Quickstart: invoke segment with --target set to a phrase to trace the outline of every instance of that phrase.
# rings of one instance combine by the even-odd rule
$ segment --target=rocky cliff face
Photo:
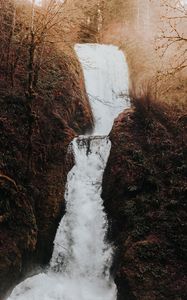
[[[123,112],[116,120],[110,135],[112,146],[111,152],[103,181],[103,198],[110,222],[110,238],[116,247],[116,254],[113,271],[118,290],[118,300],[137,299],[141,300],[168,299],[185,299],[186,292],[185,261],[186,249],[185,226],[185,200],[187,196],[187,184],[186,177],[187,173],[186,154],[187,156],[186,116],[176,118],[176,110],[173,116],[170,110],[166,110],[161,107],[153,107],[147,110],[141,109],[139,104],[139,109]],[[172,119],[175,115],[176,120]]]
[[[71,167],[73,162],[67,150],[69,144],[76,135],[84,132],[92,127],[92,115],[85,90],[82,72],[74,52],[70,48],[63,51],[63,55],[58,55],[54,70],[43,78],[43,82],[47,87],[34,95],[32,101],[32,116],[28,108],[28,98],[24,96],[23,90],[19,86],[19,93],[10,95],[4,80],[1,81],[0,114],[0,226],[0,295],[2,296],[15,281],[19,281],[26,271],[31,270],[30,266],[39,263],[47,263],[52,253],[53,241],[58,223],[64,212],[64,202],[63,198],[67,174]],[[60,79],[53,89],[46,77],[57,72],[60,74]]]

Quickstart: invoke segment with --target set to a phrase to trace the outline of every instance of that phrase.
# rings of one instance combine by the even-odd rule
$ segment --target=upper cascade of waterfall
[[[9,300],[105,300],[116,300],[116,287],[110,275],[110,269],[112,261],[113,249],[106,239],[107,228],[107,219],[103,207],[103,202],[101,198],[103,172],[105,168],[110,151],[111,145],[108,135],[112,127],[115,117],[129,105],[127,94],[128,90],[128,75],[127,66],[123,54],[117,47],[93,44],[86,44],[82,45],[78,44],[75,48],[83,68],[86,86],[87,91],[95,120],[95,128],[92,136],[80,136],[75,138],[71,143],[70,148],[74,155],[75,165],[69,173],[67,180],[65,196],[66,204],[66,213],[60,222],[54,242],[54,249],[49,269],[45,272],[27,279],[16,287],[9,298]]]
[[[95,121],[94,135],[108,135],[112,127],[114,119],[123,111],[125,107],[129,107],[128,88],[129,85],[128,80],[128,67],[123,54],[116,46],[110,45],[88,44],[77,44],[75,47],[76,52],[83,67],[86,87]]]

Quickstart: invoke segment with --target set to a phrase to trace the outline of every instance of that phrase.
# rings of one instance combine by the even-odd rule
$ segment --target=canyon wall
[[[186,133],[187,125],[185,118],[172,118],[170,112],[166,108],[153,105],[151,109],[139,109],[126,111],[117,118],[110,135],[112,147],[108,163],[104,174],[102,195],[110,224],[109,239],[113,241],[116,252],[112,270],[118,290],[118,300],[125,300],[172,300],[185,299],[186,293],[186,248],[185,225],[186,215],[185,211],[187,192],[187,182],[186,178],[187,170],[187,137]]]
[[[49,82],[49,88],[35,94],[32,100],[32,117],[28,109],[28,99],[25,95],[20,82],[19,94],[10,94],[1,76],[1,91],[4,90],[0,98],[0,133],[1,137],[0,142],[0,227],[0,292],[1,296],[27,272],[31,272],[35,265],[47,263],[51,257],[54,238],[58,224],[64,212],[64,194],[67,174],[73,165],[72,158],[67,154],[68,145],[76,135],[90,130],[93,124],[92,115],[85,90],[83,74],[74,52],[71,48],[67,48],[62,55],[58,55],[53,74],[46,74],[43,83],[47,85],[47,75],[52,80],[58,70],[61,79],[53,90]],[[30,132],[30,124],[32,124],[32,132]]]

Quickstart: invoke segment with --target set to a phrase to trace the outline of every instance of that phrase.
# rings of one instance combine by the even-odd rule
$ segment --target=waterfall
[[[109,140],[108,135],[112,127],[114,119],[124,108],[130,106],[126,95],[128,88],[128,75],[127,66],[122,52],[117,47],[93,44],[85,44],[83,45],[76,45],[75,49],[82,65],[84,74],[86,87],[95,120],[95,127],[92,135],[79,136],[71,143],[70,148],[74,155],[75,161],[75,165],[69,173],[67,180],[65,197],[66,203],[66,213],[59,225],[54,243],[54,249],[49,269],[46,273],[42,273],[27,279],[16,287],[8,299],[12,300],[79,300],[116,300],[116,290],[115,285],[110,275],[110,269],[113,251],[111,245],[106,241],[107,225],[107,219],[103,207],[103,202],[101,198],[102,178],[110,151],[111,144]]]

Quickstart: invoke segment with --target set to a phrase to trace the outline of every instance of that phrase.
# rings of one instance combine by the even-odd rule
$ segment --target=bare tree
[[[22,58],[22,54],[24,50],[25,45],[28,40],[28,29],[27,18],[24,18],[24,12],[22,10],[24,6],[23,6],[15,0],[11,0],[5,1],[3,0],[0,4],[0,29],[1,27],[0,34],[0,65],[1,69],[7,76],[7,80],[10,79],[11,81],[12,89],[14,86],[14,77],[16,70],[18,64]]]
[[[160,33],[157,39],[157,48],[160,52],[161,57],[163,57],[167,54],[172,51],[175,53],[170,64],[170,68],[169,73],[176,73],[186,68],[187,66],[187,8],[185,4],[182,0],[162,0],[162,11],[163,13],[161,17],[161,28]]]
[[[0,4],[0,24],[1,32],[0,30],[1,50],[1,54],[0,63],[4,66],[6,66],[6,71],[9,67],[9,64],[11,48],[11,45],[14,33],[15,27],[15,17],[16,19],[15,12],[15,2],[13,1],[7,1],[3,0]]]
[[[52,0],[48,1],[44,8],[40,9],[36,8],[35,1],[36,0],[32,0],[30,28],[29,41],[29,52],[28,75],[28,92],[30,96],[32,96],[33,90],[37,85],[39,76],[39,72],[42,65],[43,57],[46,45],[53,43],[57,43],[57,36],[59,32],[58,28],[61,27],[62,19],[62,14],[63,2],[59,1]]]
[[[49,47],[49,44],[54,44],[62,40],[61,27],[62,19],[63,3],[62,1],[50,0],[46,2],[44,7],[38,7],[35,0],[32,0],[30,3],[19,0],[0,0],[0,66],[7,75],[11,82],[13,88],[15,84],[15,76],[18,65],[23,64],[22,68],[27,74],[28,81],[27,86],[27,95],[31,98],[33,94],[38,82],[40,70],[42,66],[46,47]]]
[[[35,121],[33,109],[33,100],[36,94],[38,84],[40,77],[40,72],[43,67],[46,71],[47,66],[44,66],[47,57],[48,60],[53,60],[56,54],[55,44],[62,41],[63,37],[61,28],[63,7],[63,1],[50,0],[46,1],[44,7],[37,6],[35,0],[30,1],[18,0],[0,0],[0,73],[2,73],[2,79],[6,73],[6,92],[10,86],[10,82],[12,87],[11,91],[14,95],[17,90],[19,92],[23,92],[23,86],[27,100],[28,122],[28,173],[32,168],[32,144],[33,128]],[[48,50],[49,55],[45,54]]]

